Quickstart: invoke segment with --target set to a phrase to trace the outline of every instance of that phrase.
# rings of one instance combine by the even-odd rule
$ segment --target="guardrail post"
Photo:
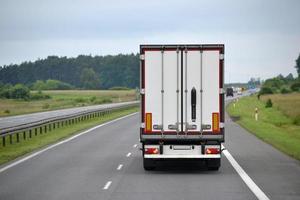
[[[17,143],[19,143],[19,133],[16,134],[17,138]]]
[[[23,134],[23,139],[26,140],[26,131],[24,131]]]
[[[35,128],[35,136],[37,136],[37,128]]]
[[[9,137],[10,144],[14,143],[12,141],[12,134],[10,134]]]
[[[49,127],[49,132],[51,132],[52,126],[50,122]]]
[[[44,130],[46,134],[47,132],[47,125],[45,125]]]
[[[29,138],[32,138],[32,130],[30,128],[29,133]]]
[[[40,134],[42,134],[43,130],[42,131],[42,127],[40,127]]]
[[[55,126],[56,122],[54,122],[53,125],[53,129],[55,129]]]
[[[6,137],[4,135],[2,138],[3,147],[5,147],[6,143]]]

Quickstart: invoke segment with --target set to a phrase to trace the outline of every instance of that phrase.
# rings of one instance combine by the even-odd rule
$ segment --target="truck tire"
[[[143,158],[143,164],[144,170],[149,171],[151,171],[155,169],[155,161],[151,159],[149,159]]]
[[[210,159],[206,160],[206,165],[208,170],[215,171],[219,170],[221,164],[221,160],[220,158],[218,159]]]

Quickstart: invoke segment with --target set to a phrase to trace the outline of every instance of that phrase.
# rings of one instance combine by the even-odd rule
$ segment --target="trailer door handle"
[[[196,90],[194,86],[191,91],[191,107],[192,111],[191,109],[191,114],[192,122],[195,122],[196,120]]]

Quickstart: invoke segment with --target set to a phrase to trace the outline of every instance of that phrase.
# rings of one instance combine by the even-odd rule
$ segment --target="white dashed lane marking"
[[[107,190],[110,186],[112,182],[113,181],[108,181],[103,188],[103,190]]]
[[[121,170],[123,166],[121,163],[117,168],[117,170]]]

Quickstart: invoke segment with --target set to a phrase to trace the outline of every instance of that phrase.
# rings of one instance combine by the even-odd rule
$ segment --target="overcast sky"
[[[86,0],[0,0],[0,66],[27,61],[32,61],[52,55],[75,57],[80,54],[100,55],[139,52],[139,44],[163,43],[192,43],[196,44],[207,43],[225,43],[225,52],[226,82],[246,82],[252,77],[260,77],[264,79],[280,74],[286,75],[291,72],[295,75],[295,60],[300,52],[300,0],[243,0],[229,1],[221,0],[217,1],[211,0],[204,1],[192,0]]]

